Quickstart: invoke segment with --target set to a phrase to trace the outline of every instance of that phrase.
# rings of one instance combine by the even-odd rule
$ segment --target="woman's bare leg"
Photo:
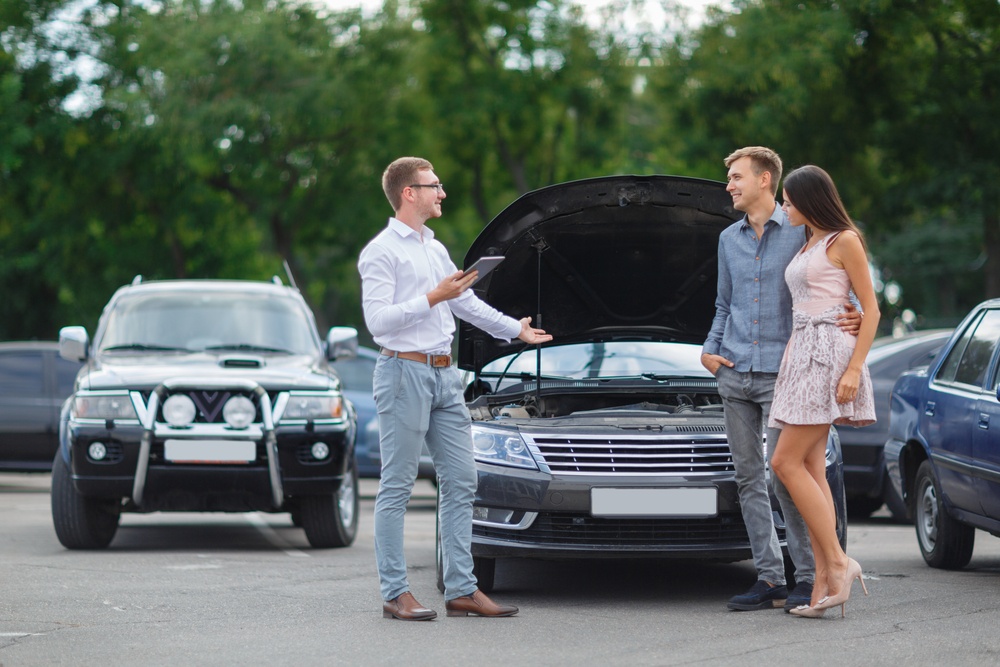
[[[847,557],[840,545],[836,532],[836,522],[832,496],[825,475],[825,445],[830,425],[786,425],[782,430],[771,463],[772,469],[785,485],[808,527],[816,560],[817,576],[814,586],[813,603],[825,596],[835,596],[843,586],[848,562]]]

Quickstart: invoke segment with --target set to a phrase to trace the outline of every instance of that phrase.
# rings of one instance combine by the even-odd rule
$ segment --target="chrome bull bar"
[[[276,510],[283,504],[283,490],[278,461],[275,426],[276,412],[267,393],[258,383],[248,380],[212,380],[201,378],[171,378],[158,385],[151,393],[148,404],[144,404],[141,393],[135,390],[129,394],[143,428],[131,500],[141,508],[148,469],[151,446],[154,437],[205,435],[213,437],[232,437],[233,432],[217,425],[197,424],[179,430],[156,420],[160,404],[167,393],[186,390],[234,390],[252,393],[257,396],[262,419],[260,425],[254,424],[238,432],[242,439],[264,441],[273,504]]]

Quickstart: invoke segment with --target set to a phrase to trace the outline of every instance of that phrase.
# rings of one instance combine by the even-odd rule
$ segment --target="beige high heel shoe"
[[[826,609],[820,609],[816,607],[812,607],[807,605],[801,605],[790,610],[790,614],[802,617],[811,618],[821,618],[825,613]]]
[[[861,583],[864,594],[867,596],[868,592],[862,576],[862,569],[859,563],[853,559],[849,558],[848,567],[845,574],[844,585],[839,593],[834,596],[827,596],[818,601],[814,608],[818,610],[824,610],[832,607],[841,606],[842,618],[846,615],[845,606],[850,596],[852,586],[855,579]]]

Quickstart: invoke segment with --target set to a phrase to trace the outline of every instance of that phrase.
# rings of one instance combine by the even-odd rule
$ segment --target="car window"
[[[289,351],[301,354],[314,354],[319,344],[311,335],[314,330],[306,312],[297,301],[281,296],[227,292],[147,294],[124,297],[117,302],[107,320],[106,330],[98,344],[100,349],[132,345],[158,346],[199,351],[208,348],[251,346]]]
[[[939,379],[979,387],[983,384],[994,352],[1000,339],[1000,310],[987,310],[975,325],[970,327],[948,357],[939,375]]]
[[[63,359],[60,357],[55,357],[56,369],[56,387],[57,395],[61,397],[68,397],[73,391],[75,380],[81,365],[80,363]]]
[[[44,371],[42,355],[41,351],[20,351],[18,352],[0,353],[0,391],[3,395],[23,397],[41,397],[45,396],[44,383]]]
[[[331,364],[342,382],[345,389],[368,392],[373,392],[373,377],[375,361],[371,359],[360,357],[339,360]]]

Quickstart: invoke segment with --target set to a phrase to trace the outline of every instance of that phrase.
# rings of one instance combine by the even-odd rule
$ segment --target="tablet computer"
[[[487,275],[500,263],[505,259],[503,256],[485,256],[480,258],[464,271],[466,274],[476,269],[479,274],[476,280],[473,284],[474,285],[483,279]]]

